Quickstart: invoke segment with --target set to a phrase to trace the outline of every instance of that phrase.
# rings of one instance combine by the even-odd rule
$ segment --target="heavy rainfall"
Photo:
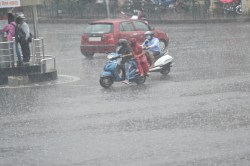
[[[15,61],[7,61],[3,57],[5,35],[1,32],[0,69],[2,79],[8,67],[11,71],[31,68],[38,65],[40,72],[39,76],[48,72],[43,67],[44,61],[55,69],[57,76],[50,80],[23,82],[19,79],[32,79],[27,73],[7,76],[7,83],[1,80],[0,91],[0,166],[33,165],[95,165],[116,166],[120,165],[195,166],[245,166],[250,165],[250,45],[250,1],[243,0],[230,9],[219,0],[169,0],[159,3],[155,1],[75,0],[41,0],[34,4],[17,0],[20,6],[1,8],[0,12],[1,30],[7,21],[7,12],[23,14],[34,38],[29,44],[31,53],[30,61],[19,64]],[[163,54],[169,55],[173,58],[171,62],[171,69],[169,73],[157,72],[152,72],[152,64],[148,76],[137,76],[147,79],[141,84],[135,81],[127,85],[120,80],[116,80],[109,88],[101,87],[100,82],[107,61],[114,61],[106,58],[112,51],[97,51],[92,54],[85,54],[87,47],[82,50],[84,35],[97,20],[107,20],[107,18],[123,21],[139,22],[148,27],[148,31],[155,31],[154,35],[159,34],[158,30],[167,34],[169,41]],[[95,35],[88,39],[95,50],[101,47]],[[43,55],[34,50],[36,41],[43,43]],[[145,13],[145,21],[138,18],[130,18],[142,11]],[[115,46],[123,34],[121,29],[116,41]],[[39,53],[40,60],[37,65],[35,53]],[[125,32],[131,34],[139,33],[139,31],[133,30]],[[177,10],[179,2],[182,2],[181,11]],[[115,22],[111,29],[109,33],[116,30]],[[237,2],[223,2],[230,6]],[[16,50],[12,56],[16,60]],[[103,35],[100,40],[108,36]]]

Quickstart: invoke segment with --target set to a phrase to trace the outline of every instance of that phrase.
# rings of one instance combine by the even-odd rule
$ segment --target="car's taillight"
[[[88,37],[84,35],[82,35],[81,43],[83,44],[84,43],[87,41]]]
[[[113,34],[104,34],[103,37],[104,41],[106,41],[111,44],[115,44],[115,39]]]

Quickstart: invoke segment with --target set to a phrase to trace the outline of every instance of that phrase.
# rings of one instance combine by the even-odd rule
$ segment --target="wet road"
[[[213,165],[233,166],[238,165],[245,166],[250,164],[250,46],[249,23],[230,23],[226,24],[199,24],[155,25],[155,27],[168,32],[170,37],[169,53],[175,58],[175,65],[167,78],[162,76],[158,73],[153,73],[143,86],[128,86],[117,82],[108,90],[103,89],[99,84],[99,74],[107,57],[102,54],[95,55],[93,59],[87,59],[79,53],[80,35],[84,29],[84,25],[40,25],[40,35],[45,37],[46,47],[46,53],[56,57],[59,76],[59,80],[52,83],[46,83],[42,86],[36,85],[29,87],[12,88],[0,87],[0,165],[26,165],[100,165],[113,166],[122,165],[155,165],[159,166],[168,165],[174,166]],[[69,82],[63,82],[68,78]]]

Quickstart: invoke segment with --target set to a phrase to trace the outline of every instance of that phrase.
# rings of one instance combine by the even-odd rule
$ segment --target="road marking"
[[[0,89],[8,89],[25,88],[37,87],[48,86],[61,84],[65,84],[75,82],[80,80],[80,78],[75,76],[63,75],[58,75],[58,79],[56,80],[43,82],[28,84],[28,85],[12,86],[7,85],[1,86],[0,85]]]

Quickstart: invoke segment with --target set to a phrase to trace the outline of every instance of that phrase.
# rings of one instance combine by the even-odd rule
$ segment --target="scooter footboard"
[[[109,71],[103,71],[100,76],[101,77],[113,77],[111,78],[115,81],[120,81],[123,79],[119,77],[121,76],[118,75],[118,73],[113,73]]]
[[[129,79],[131,80],[135,79],[136,74],[138,74],[137,70],[138,72],[138,67],[136,63],[136,61],[132,60],[131,62],[130,60],[129,73]]]

